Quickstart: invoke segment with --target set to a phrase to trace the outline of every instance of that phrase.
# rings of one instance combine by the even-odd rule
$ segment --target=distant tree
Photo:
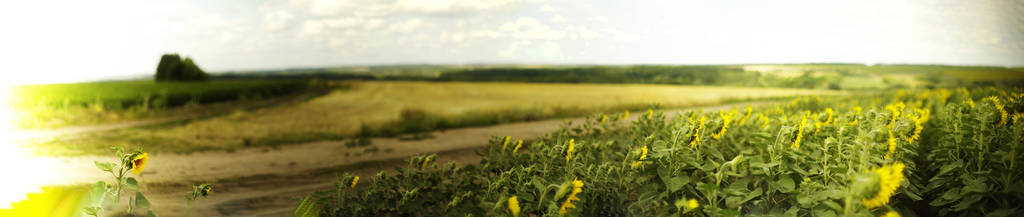
[[[208,75],[202,70],[197,66],[191,58],[186,58],[182,61],[181,68],[181,80],[186,81],[202,81],[208,79]]]
[[[197,66],[192,59],[187,57],[183,59],[177,54],[164,54],[158,64],[155,77],[155,81],[203,81],[208,79],[209,77],[206,73]]]
[[[161,58],[159,63],[157,67],[155,78],[158,81],[170,81],[175,79],[172,76],[177,69],[180,65],[181,59],[178,54],[164,54]]]

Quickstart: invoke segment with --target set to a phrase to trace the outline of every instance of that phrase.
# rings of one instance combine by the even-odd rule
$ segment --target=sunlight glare
[[[48,170],[50,163],[41,158],[37,158],[31,157],[27,151],[21,149],[18,145],[18,140],[21,136],[14,123],[15,113],[12,103],[14,85],[10,84],[0,84],[0,119],[0,164],[5,168],[3,172],[9,177],[0,178],[0,209],[6,209],[11,207],[11,204],[25,199],[29,193],[39,192],[42,184],[57,180],[58,174],[53,174],[52,170]]]

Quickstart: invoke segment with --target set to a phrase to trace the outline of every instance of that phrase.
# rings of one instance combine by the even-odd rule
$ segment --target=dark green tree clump
[[[155,77],[156,81],[204,81],[209,79],[209,76],[201,69],[196,65],[192,59],[187,57],[183,59],[177,54],[164,54],[158,64]]]

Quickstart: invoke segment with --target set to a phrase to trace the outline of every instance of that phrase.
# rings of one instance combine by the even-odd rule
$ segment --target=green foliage
[[[311,217],[318,216],[320,212],[318,206],[314,200],[312,196],[307,196],[301,201],[299,205],[294,212],[292,216],[299,217]]]
[[[191,186],[193,187],[191,192],[190,192],[185,195],[186,203],[187,206],[190,206],[192,202],[198,199],[201,197],[205,198],[209,196],[210,192],[213,190],[213,186],[211,184],[205,183],[203,184]]]
[[[177,54],[164,54],[161,58],[156,70],[156,73],[154,77],[156,81],[204,81],[209,79],[208,75],[196,65],[192,59],[187,57],[183,59]]]
[[[1020,168],[1019,162],[1024,161],[1024,156],[1021,152],[1024,132],[1023,116],[1018,112],[1024,109],[1024,100],[1020,92],[1007,93],[1000,90],[986,88],[972,91],[961,89],[963,100],[970,99],[975,101],[974,106],[960,103],[946,105],[943,109],[947,115],[938,116],[931,130],[937,135],[934,139],[938,141],[923,154],[927,162],[932,162],[928,168],[927,185],[922,186],[929,205],[938,208],[937,215],[962,216],[1007,216],[1012,213],[1019,213],[1019,207],[1024,201],[1024,169]]]
[[[1024,178],[1019,168],[1022,128],[1018,112],[1024,108],[1021,90],[984,89],[972,92],[940,90],[914,92],[896,91],[879,94],[829,98],[803,97],[782,105],[755,109],[689,112],[671,118],[661,113],[642,114],[636,121],[602,121],[599,115],[578,126],[571,124],[538,140],[527,143],[515,153],[504,145],[504,137],[495,137],[480,154],[483,158],[478,164],[459,167],[454,164],[439,166],[433,156],[415,156],[393,175],[382,172],[373,178],[371,184],[355,189],[340,185],[333,191],[314,194],[312,199],[322,210],[321,216],[512,216],[506,201],[516,195],[522,216],[876,216],[892,211],[909,216],[1002,216],[1013,215],[1024,200],[1020,191]],[[891,197],[879,198],[885,203],[870,208],[865,201],[883,195],[883,183],[896,184]],[[877,175],[878,168],[899,164],[901,178]],[[996,100],[982,100],[992,95]],[[577,189],[574,180],[581,181]]]
[[[129,195],[128,208],[127,213],[131,214],[136,210],[146,210],[147,216],[155,216],[150,209],[151,203],[140,191],[140,185],[138,181],[135,177],[129,177],[129,172],[139,174],[144,168],[145,164],[148,160],[147,154],[139,150],[128,152],[120,147],[113,147],[114,154],[118,162],[104,162],[94,161],[95,166],[102,171],[111,174],[115,181],[111,183],[100,181],[91,186],[90,191],[89,203],[82,211],[85,215],[99,216],[105,206],[118,204],[121,198],[121,193],[127,191],[136,193]],[[106,196],[112,196],[110,201]]]
[[[162,81],[169,80],[173,80],[173,74],[179,71],[179,67],[181,66],[181,57],[177,54],[166,54],[162,55],[156,71],[155,80]]]

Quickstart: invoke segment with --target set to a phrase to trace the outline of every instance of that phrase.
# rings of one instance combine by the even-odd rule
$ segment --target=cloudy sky
[[[749,1],[731,0],[709,1],[669,0],[634,1],[576,0],[291,0],[269,1],[234,0],[112,1],[40,1],[0,2],[0,46],[6,73],[18,73],[15,83],[63,82],[153,73],[160,54],[172,52],[190,56],[207,71],[218,71],[373,64],[429,63],[438,64],[499,63],[556,64],[699,64],[823,62],[952,64],[1024,66],[1024,0],[869,0],[847,1],[811,0]]]

